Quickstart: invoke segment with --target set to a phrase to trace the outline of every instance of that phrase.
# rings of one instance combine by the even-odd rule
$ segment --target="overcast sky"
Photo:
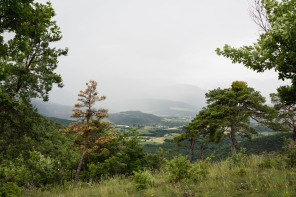
[[[96,80],[99,84],[99,91],[107,96],[120,91],[122,95],[136,92],[141,89],[147,91],[160,86],[176,84],[189,84],[197,86],[206,90],[210,90],[219,87],[224,88],[229,87],[232,81],[237,80],[245,81],[252,87],[260,91],[265,96],[272,92],[283,82],[277,81],[277,73],[270,71],[263,73],[257,73],[247,69],[242,65],[233,65],[230,60],[215,54],[215,48],[229,44],[237,47],[255,42],[259,35],[258,28],[249,17],[249,0],[213,0],[209,1],[193,0],[68,0],[52,0],[52,5],[56,12],[55,20],[62,30],[63,40],[56,44],[60,47],[69,47],[69,55],[61,58],[57,72],[62,75],[65,85],[62,90],[54,90],[50,97],[50,101],[59,103],[72,105],[72,99],[76,100],[75,96],[80,89],[85,89],[85,83],[91,79]],[[59,92],[65,95],[58,97]]]

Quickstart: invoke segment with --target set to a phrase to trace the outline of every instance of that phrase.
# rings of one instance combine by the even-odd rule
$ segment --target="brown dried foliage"
[[[86,153],[90,153],[99,150],[104,152],[109,150],[105,147],[109,142],[116,139],[115,135],[115,131],[111,124],[102,120],[104,118],[108,116],[108,110],[102,108],[97,110],[93,107],[96,101],[101,101],[107,98],[104,96],[98,96],[98,93],[96,89],[97,85],[96,81],[91,80],[88,84],[86,82],[87,88],[84,92],[82,89],[78,95],[78,99],[79,103],[75,104],[76,109],[71,110],[74,112],[70,116],[77,118],[82,122],[76,122],[69,125],[67,129],[60,130],[64,135],[74,134],[74,143],[80,145],[77,149],[80,153],[86,146]]]

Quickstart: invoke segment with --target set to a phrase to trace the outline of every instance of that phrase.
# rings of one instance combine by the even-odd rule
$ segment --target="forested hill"
[[[73,120],[63,119],[54,117],[49,117],[47,118],[59,124],[61,124],[65,126],[67,126],[71,123],[76,121]]]
[[[111,114],[110,114],[108,118],[111,122],[117,125],[127,125],[131,126],[136,125],[156,125],[161,123],[163,119],[163,118],[157,116],[152,114],[143,113],[139,111],[127,111],[123,112]]]
[[[202,107],[203,105],[196,106],[186,103],[178,101],[159,99],[133,99],[125,102],[124,103],[123,107],[119,107],[117,108],[121,111],[142,111],[142,112],[156,115],[167,116],[174,116],[185,117],[183,116],[190,117],[194,117]]]

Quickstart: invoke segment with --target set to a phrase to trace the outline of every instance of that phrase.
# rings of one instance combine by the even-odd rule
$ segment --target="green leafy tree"
[[[236,154],[236,147],[238,143],[237,139],[237,135],[244,137],[251,138],[251,134],[255,134],[256,130],[250,125],[250,118],[259,122],[263,124],[269,125],[274,116],[274,109],[264,104],[266,99],[262,96],[261,96],[260,92],[256,91],[252,88],[247,86],[246,82],[240,81],[234,81],[231,86],[231,88],[223,89],[218,88],[213,90],[209,91],[206,95],[208,106],[208,110],[207,114],[208,118],[212,121],[212,124],[215,124],[221,128],[221,130],[230,130],[230,138],[232,142],[231,151],[232,155]]]
[[[0,5],[0,60],[1,58],[0,65],[1,66],[0,73],[0,81],[2,81],[7,76],[8,72],[9,65],[4,62],[5,57],[7,56],[7,52],[8,48],[7,44],[4,40],[4,32],[7,33],[14,33],[20,35],[25,34],[23,30],[28,29],[28,27],[30,23],[30,15],[34,13],[32,13],[33,7],[33,0],[1,0]],[[4,88],[1,86],[0,90],[3,92]],[[4,98],[3,96],[2,99]]]
[[[83,92],[82,89],[78,95],[80,103],[75,104],[76,109],[72,109],[74,113],[70,116],[80,119],[80,122],[71,123],[67,129],[61,130],[62,133],[67,134],[72,134],[75,136],[74,143],[79,145],[77,151],[82,152],[81,158],[77,168],[74,180],[74,188],[78,182],[81,169],[85,155],[98,150],[104,152],[108,151],[105,145],[111,141],[117,139],[112,131],[112,127],[110,123],[102,120],[104,118],[108,116],[108,110],[102,108],[97,110],[94,107],[95,103],[106,99],[106,96],[98,96],[97,87],[97,82],[92,80],[86,83],[87,89]],[[96,116],[96,119],[92,118]],[[84,108],[85,110],[80,109]]]
[[[263,31],[263,32],[254,44],[249,46],[243,46],[239,48],[236,48],[226,45],[222,49],[218,48],[216,51],[218,55],[222,55],[232,60],[233,63],[241,63],[245,66],[258,72],[262,72],[273,69],[278,72],[278,78],[282,80],[291,80],[291,86],[282,86],[278,88],[279,97],[286,104],[295,104],[296,100],[296,30],[296,17],[295,0],[285,0],[281,1],[273,0],[255,0],[255,10],[253,13],[253,18],[255,21]]]
[[[46,101],[48,98],[48,93],[54,84],[62,87],[62,77],[54,72],[58,64],[58,57],[67,54],[67,49],[59,49],[52,47],[52,43],[59,41],[62,37],[58,27],[53,19],[55,13],[50,3],[43,4],[34,2],[33,0],[2,0],[0,3],[0,93],[0,117],[1,121],[0,132],[1,137],[10,136],[10,139],[23,139],[23,136],[33,132],[34,121],[38,119],[38,115],[30,104],[31,98],[41,97]]]
[[[37,162],[35,157],[30,162],[31,154],[29,153],[37,152],[42,155],[41,160],[46,158],[44,164],[49,164],[50,161],[51,170],[44,169],[44,172],[48,171],[49,174],[45,175],[39,167],[43,168],[40,163],[36,164],[36,169],[34,176],[41,177],[27,182],[20,174],[15,176],[11,182],[17,182],[20,187],[26,184],[32,184],[36,186],[45,184],[62,183],[69,174],[66,169],[71,169],[70,167],[76,158],[75,152],[66,145],[70,143],[66,138],[56,131],[64,126],[55,124],[37,113],[30,103],[30,99],[39,97],[46,101],[48,100],[48,94],[54,84],[62,87],[62,78],[55,71],[58,65],[58,58],[63,55],[67,55],[67,49],[58,49],[52,45],[62,38],[60,30],[53,19],[55,13],[49,2],[44,4],[36,2],[33,0],[0,0],[0,165],[7,167],[7,169],[13,169],[13,165],[18,165],[29,171],[34,169],[30,167],[33,161]],[[14,180],[21,177],[24,181],[23,185]],[[22,161],[17,161],[17,158],[22,158]]]
[[[212,124],[211,125],[211,120],[208,119],[207,112],[208,108],[203,108],[189,124],[185,126],[183,126],[184,133],[183,133],[173,139],[179,143],[187,139],[189,139],[190,143],[190,155],[189,159],[191,163],[192,162],[194,153],[194,149],[196,142],[198,142],[200,146],[200,159],[203,160],[203,153],[206,143],[210,142],[211,141],[215,141],[213,137],[213,134],[218,131],[216,130],[219,129]]]
[[[274,105],[274,109],[275,108],[277,112],[277,116],[276,121],[278,122],[289,130],[292,129],[293,133],[293,141],[296,141],[296,105],[292,104],[289,105],[282,102],[281,101],[278,94],[272,93],[271,95],[270,93],[271,100]]]
[[[14,38],[10,40],[6,44],[8,48],[6,57],[1,58],[1,61],[5,64],[9,64],[8,75],[3,82],[6,93],[8,93],[11,98],[21,98],[28,101],[32,98],[40,97],[47,101],[48,99],[48,92],[52,89],[52,85],[56,83],[59,87],[63,87],[61,76],[54,72],[58,65],[58,57],[67,54],[67,49],[57,49],[49,44],[58,41],[62,38],[59,28],[52,19],[55,15],[55,13],[49,2],[45,5],[37,3],[34,3],[33,15],[31,17],[30,26],[28,23],[28,35],[25,33],[20,35],[16,34]],[[34,34],[32,29],[32,28],[34,28]]]

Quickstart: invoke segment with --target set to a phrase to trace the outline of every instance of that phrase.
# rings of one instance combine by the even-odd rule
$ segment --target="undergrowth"
[[[56,187],[43,191],[42,189],[26,191],[22,191],[22,196],[28,197],[43,196],[57,196],[61,197],[74,196],[102,196],[106,197],[117,196],[208,196],[265,196],[296,196],[296,168],[291,165],[291,161],[279,155],[278,156],[254,155],[248,156],[242,152],[235,156],[223,161],[210,163],[208,160],[196,163],[188,163],[185,157],[180,156],[166,162],[165,166],[159,171],[142,171],[134,172],[134,176],[127,177],[125,176],[115,176],[110,178],[106,178],[96,183],[80,183],[74,190],[71,183]]]

